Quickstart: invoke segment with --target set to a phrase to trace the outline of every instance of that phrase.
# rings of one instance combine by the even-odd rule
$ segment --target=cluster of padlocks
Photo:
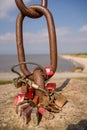
[[[55,91],[56,87],[56,83],[50,83],[50,82],[45,84],[45,89],[42,88],[36,84],[31,80],[30,80],[28,76],[28,78],[24,76],[20,76],[17,78],[13,79],[14,84],[16,88],[20,88],[20,93],[16,96],[14,100],[14,104],[16,107],[16,113],[21,117],[24,124],[26,124],[30,122],[30,120],[33,126],[34,126],[38,125],[41,119],[44,118],[48,119],[49,120],[53,119],[55,117],[54,114],[55,113],[57,113],[61,111],[63,106],[64,105],[66,101],[66,97],[64,96],[60,93]],[[38,95],[35,94],[35,90],[41,91],[43,94],[43,98],[42,102],[39,102],[39,98]],[[48,70],[49,67],[47,67],[47,71],[46,71],[48,75],[49,76],[50,76],[52,72],[50,74]]]

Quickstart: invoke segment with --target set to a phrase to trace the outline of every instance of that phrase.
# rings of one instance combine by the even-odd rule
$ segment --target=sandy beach
[[[87,73],[87,58],[83,58],[74,56],[68,55],[61,55],[62,57],[68,60],[71,60],[79,63],[83,66],[84,66],[83,72],[86,73]]]
[[[63,72],[61,77],[59,77],[57,76],[61,74],[60,73],[53,76],[54,77],[50,79],[49,82],[55,82],[56,84],[56,90],[58,93],[62,93],[65,97],[66,96],[68,102],[63,106],[62,111],[61,111],[58,113],[54,114],[55,118],[51,120],[46,120],[43,118],[44,119],[40,122],[39,126],[33,127],[30,121],[27,125],[23,125],[23,123],[21,119],[22,118],[18,116],[15,111],[15,107],[13,103],[15,97],[20,91],[20,87],[19,89],[15,88],[13,84],[0,85],[0,130],[38,130],[60,130],[87,130],[87,82],[86,78],[87,78],[85,75],[85,79],[82,79],[83,77],[77,79],[77,77],[81,74],[85,74],[86,76],[87,70],[87,58],[81,58],[63,55],[63,57],[70,60],[74,60],[79,63],[83,65],[84,65],[84,70],[81,72],[75,74],[78,74],[76,78],[75,75],[73,78],[68,76],[63,77],[64,73]],[[8,75],[12,75],[10,74],[8,73]],[[11,78],[7,76],[9,79]],[[68,75],[71,74],[70,72]],[[72,72],[73,74],[75,73],[73,72]],[[13,78],[15,76],[14,74]],[[4,76],[3,77],[4,79]]]

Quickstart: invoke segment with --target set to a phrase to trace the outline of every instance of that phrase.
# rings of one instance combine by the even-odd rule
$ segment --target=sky
[[[48,0],[48,8],[52,14],[54,20],[56,32],[57,42],[57,49],[59,54],[66,53],[87,53],[87,0]],[[20,12],[17,7],[15,3],[15,0],[0,0],[0,55],[3,54],[17,54],[16,41],[16,19],[18,15]],[[23,39],[25,52],[27,54],[48,54],[49,52],[49,43],[47,27],[46,20],[44,16],[40,17],[42,18],[34,19],[32,19],[28,17],[25,17],[23,24],[23,28],[24,40]],[[26,5],[27,6],[34,4],[40,4],[41,2],[41,0],[24,0],[24,2]]]

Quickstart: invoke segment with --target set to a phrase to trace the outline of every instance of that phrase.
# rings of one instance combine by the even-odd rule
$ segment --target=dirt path
[[[32,126],[30,122],[28,125],[22,125],[22,121],[20,117],[15,113],[15,108],[13,104],[13,101],[15,96],[20,90],[21,89],[17,89],[12,85],[14,84],[4,85],[0,85],[0,130],[37,130],[57,130],[87,130],[87,81],[71,79],[60,79],[56,78],[52,79],[51,78],[50,82],[54,82],[57,84],[57,88],[56,91],[60,91],[61,92],[66,96],[68,101],[66,105],[63,107],[62,111],[56,114],[54,114],[55,116],[56,117],[52,120],[44,120],[44,119],[40,122],[39,126],[35,127]]]

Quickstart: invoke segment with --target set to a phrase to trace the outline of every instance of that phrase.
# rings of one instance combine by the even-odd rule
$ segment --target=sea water
[[[0,55],[0,72],[10,72],[13,65],[18,64],[18,56],[16,55]],[[31,62],[32,62],[42,65],[43,67],[51,65],[50,64],[50,56],[46,54],[37,54],[39,55],[35,54],[37,55],[33,54],[35,55],[26,55],[26,61]],[[63,72],[68,71],[68,72],[72,71],[73,67],[73,62],[70,61],[65,59],[60,56],[58,56],[57,61],[58,62],[57,65],[57,70],[55,71],[59,72]],[[31,69],[29,68],[33,65],[28,65],[29,70]]]

